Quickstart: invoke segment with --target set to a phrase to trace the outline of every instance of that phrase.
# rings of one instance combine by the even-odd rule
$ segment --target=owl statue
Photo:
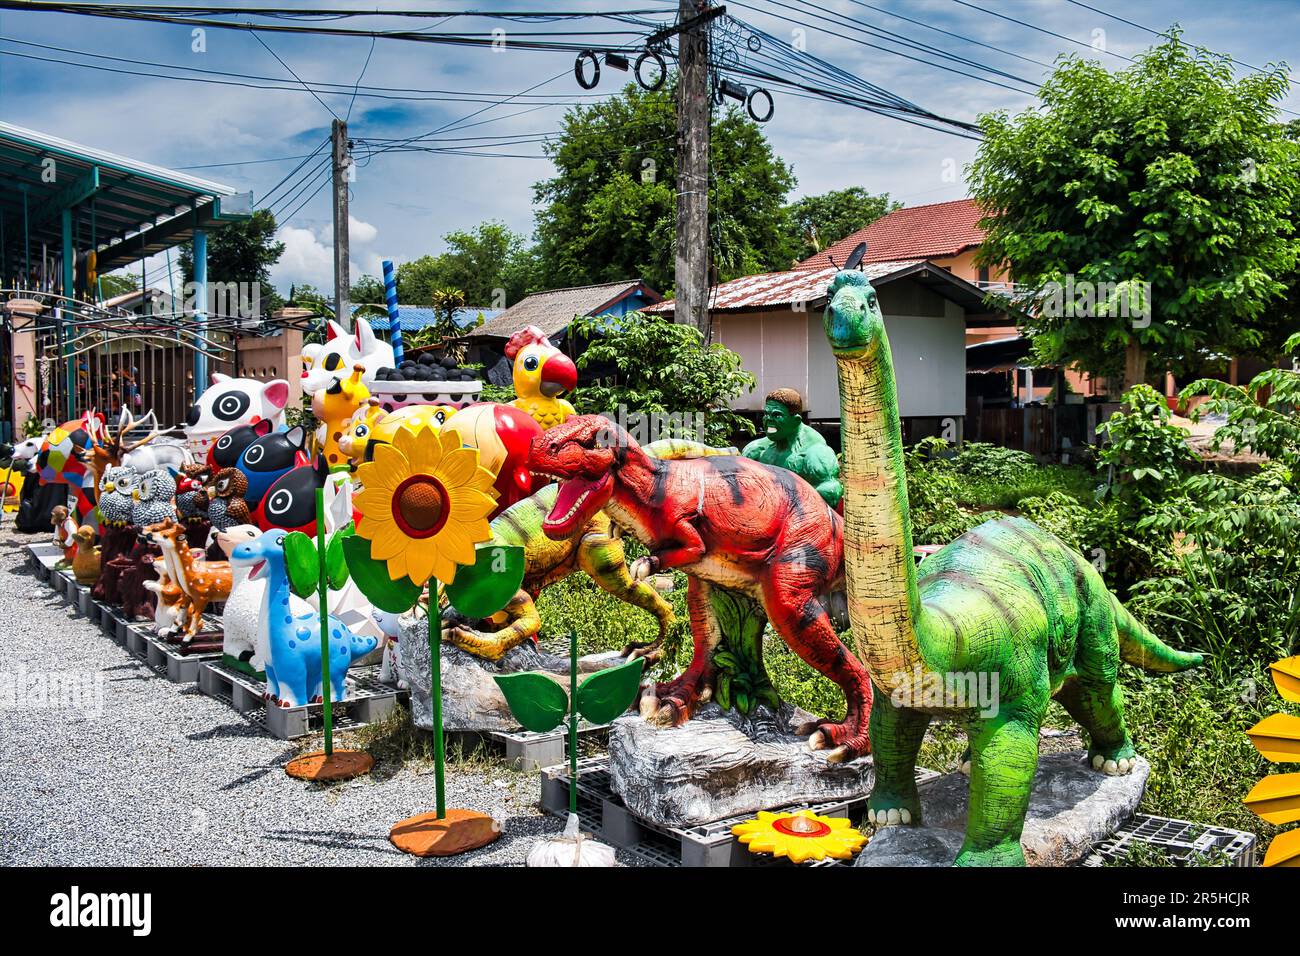
[[[138,480],[137,472],[130,466],[123,465],[106,467],[101,480],[99,490],[98,506],[102,520],[106,525],[114,527],[123,527],[132,523],[133,511],[133,492]]]
[[[208,496],[205,486],[209,476],[207,465],[186,465],[177,479],[176,505],[179,515],[184,522],[189,523],[207,518],[209,505]]]
[[[208,515],[213,530],[223,532],[236,525],[250,523],[250,513],[244,497],[248,490],[248,479],[238,468],[228,467],[220,470],[212,478],[207,488],[209,500]]]
[[[141,528],[168,520],[175,520],[177,516],[174,501],[176,490],[176,481],[166,469],[152,469],[141,476],[133,492],[132,523]]]

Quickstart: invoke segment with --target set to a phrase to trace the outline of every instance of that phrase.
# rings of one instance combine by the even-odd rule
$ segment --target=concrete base
[[[870,757],[836,765],[827,761],[825,752],[809,752],[805,737],[795,735],[791,728],[813,718],[786,704],[777,716],[761,704],[747,719],[709,702],[698,709],[696,716],[679,728],[654,727],[637,714],[624,715],[610,725],[609,764],[612,788],[630,812],[640,818],[665,826],[688,827],[777,807],[858,799],[868,794],[875,780]]]
[[[1088,855],[1093,845],[1110,837],[1135,811],[1142,798],[1151,766],[1141,757],[1130,775],[1108,776],[1090,768],[1083,751],[1040,756],[1021,842],[1030,866],[1066,866]],[[951,866],[963,842],[968,809],[969,781],[963,774],[951,773],[932,781],[920,791],[923,825],[916,827],[886,827],[878,830],[856,860],[855,866],[878,867]]]

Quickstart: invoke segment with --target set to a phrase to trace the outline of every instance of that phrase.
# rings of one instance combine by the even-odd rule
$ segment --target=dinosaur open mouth
[[[570,534],[596,510],[600,508],[608,497],[607,492],[612,481],[611,475],[606,474],[595,480],[575,477],[562,481],[558,491],[556,503],[544,522],[544,530],[548,536],[564,536]]]
[[[260,578],[266,566],[266,560],[264,559],[257,562],[253,565],[248,577],[251,581]]]

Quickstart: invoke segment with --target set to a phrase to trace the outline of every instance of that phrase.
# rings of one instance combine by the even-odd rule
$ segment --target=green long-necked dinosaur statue
[[[875,691],[869,727],[877,777],[867,811],[875,824],[920,823],[920,808],[914,775],[917,754],[930,719],[937,716],[971,721],[971,768],[969,818],[957,865],[1024,865],[1020,838],[1037,762],[1040,726],[1048,701],[1054,697],[1089,732],[1091,766],[1108,773],[1129,773],[1137,756],[1125,725],[1117,672],[1121,660],[1155,671],[1177,671],[1200,664],[1203,656],[1169,649],[1127,612],[1088,561],[1045,530],[1022,518],[999,519],[976,527],[924,561],[919,581],[914,563],[895,382],[890,349],[875,291],[861,272],[840,272],[832,282],[823,324],[837,361],[842,415],[846,579],[849,613],[860,656],[870,671]],[[972,689],[992,690],[992,700],[980,700]]]

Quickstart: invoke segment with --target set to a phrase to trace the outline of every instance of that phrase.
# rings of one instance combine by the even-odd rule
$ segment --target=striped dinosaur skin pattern
[[[687,600],[694,643],[693,661],[678,679],[656,685],[652,696],[642,697],[642,712],[655,723],[679,725],[689,719],[714,679],[713,654],[723,637],[710,599],[715,586],[743,593],[759,601],[772,627],[804,661],[844,690],[847,712],[845,722],[820,721],[818,735],[836,745],[828,760],[850,760],[869,752],[868,717],[871,711],[871,685],[865,668],[837,637],[821,599],[843,576],[841,521],[813,487],[793,472],[734,455],[663,461],[651,457],[619,425],[598,416],[575,416],[534,440],[528,464],[535,470],[562,478],[556,503],[542,526],[547,536],[564,538],[602,509],[624,530],[636,536],[652,553],[633,565],[633,577],[677,567],[689,576]]]
[[[849,612],[855,639],[878,693],[870,728],[877,776],[867,813],[877,824],[920,823],[920,807],[914,778],[917,752],[933,716],[970,721],[971,773],[968,829],[956,865],[1024,865],[1020,837],[1037,763],[1040,722],[1050,699],[1055,698],[1089,734],[1092,767],[1110,773],[1129,773],[1136,755],[1124,721],[1118,667],[1121,660],[1155,671],[1175,671],[1199,665],[1203,655],[1176,651],[1163,644],[1123,608],[1088,561],[1045,530],[1022,518],[995,519],[974,529],[923,561],[919,573],[911,558],[912,540],[892,358],[875,292],[861,272],[841,272],[832,282],[824,322],[839,373],[844,461],[845,567]],[[995,690],[991,701],[973,701],[952,678],[959,676]]]
[[[542,623],[534,603],[539,593],[545,587],[580,569],[606,592],[657,617],[660,637],[650,644],[629,644],[622,652],[625,657],[645,657],[651,661],[658,659],[661,645],[675,619],[671,606],[649,583],[634,581],[629,573],[622,543],[614,534],[610,517],[598,511],[575,535],[554,541],[543,532],[544,519],[555,504],[559,485],[551,484],[507,509],[490,523],[495,544],[522,546],[525,550],[525,574],[521,588],[502,611],[504,622],[496,631],[482,631],[460,623],[449,628],[445,635],[452,644],[486,660],[497,661],[514,647],[537,637]]]

